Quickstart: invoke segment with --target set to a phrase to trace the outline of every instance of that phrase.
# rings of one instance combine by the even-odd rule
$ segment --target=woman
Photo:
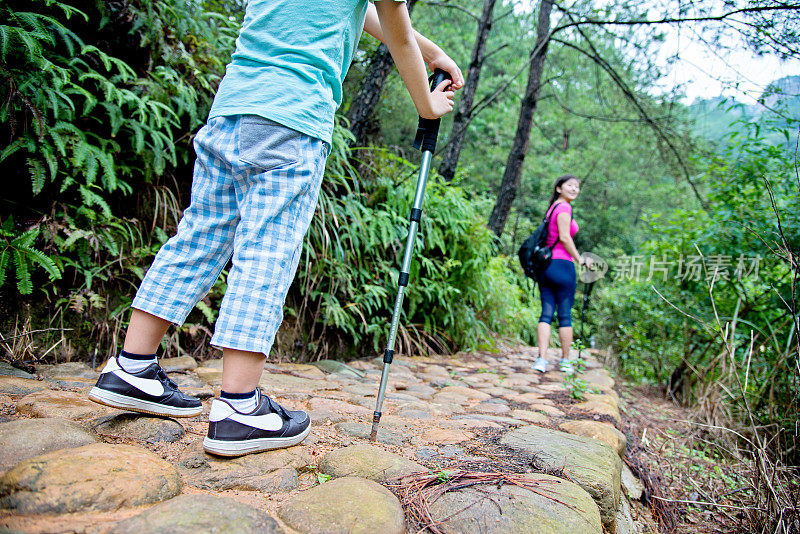
[[[540,372],[546,372],[548,363],[546,356],[551,333],[551,322],[557,310],[562,356],[559,369],[566,374],[575,373],[569,353],[573,338],[571,314],[576,288],[576,272],[574,264],[591,266],[591,259],[581,257],[574,243],[573,238],[580,228],[572,216],[572,203],[577,197],[580,191],[580,181],[573,175],[563,175],[556,180],[546,216],[548,236],[546,244],[553,249],[551,262],[538,279],[540,291],[542,309],[537,330],[539,357],[534,364],[534,369]]]

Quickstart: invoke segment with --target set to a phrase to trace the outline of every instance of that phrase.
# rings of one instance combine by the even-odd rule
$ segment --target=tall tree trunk
[[[545,58],[550,36],[550,17],[554,0],[540,0],[536,44],[530,62],[529,75],[527,85],[521,107],[515,136],[505,169],[495,205],[489,219],[488,226],[498,237],[502,235],[506,222],[518,188],[524,161],[528,150],[531,127],[539,96],[541,80]]]
[[[351,146],[363,146],[371,117],[377,104],[387,77],[393,67],[394,63],[386,45],[381,44],[371,57],[366,73],[356,94],[350,105],[347,115],[350,125],[350,130],[356,136]],[[417,0],[406,0],[407,8],[410,15]]]
[[[472,53],[471,61],[469,65],[464,89],[455,114],[449,143],[444,152],[439,169],[439,173],[445,181],[449,182],[453,179],[463,145],[466,132],[466,125],[469,121],[483,63],[486,44],[491,29],[493,12],[496,0],[486,0],[479,23],[477,36]]]

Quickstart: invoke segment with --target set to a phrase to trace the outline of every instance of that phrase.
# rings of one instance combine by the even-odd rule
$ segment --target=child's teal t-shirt
[[[368,0],[249,0],[234,54],[216,95],[209,117],[243,114],[258,115],[330,143],[332,135],[335,111],[342,102],[342,85],[358,44],[363,28]]]

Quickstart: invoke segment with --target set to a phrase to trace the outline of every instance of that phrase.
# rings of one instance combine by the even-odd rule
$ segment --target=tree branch
[[[634,106],[641,116],[645,123],[649,125],[660,139],[665,143],[678,162],[686,179],[703,209],[708,211],[708,205],[702,197],[692,179],[685,163],[677,148],[669,137],[663,132],[661,128],[649,115],[632,91],[608,62],[602,58],[587,35],[580,27],[575,27],[590,48],[589,52],[569,42],[557,39],[552,40],[575,50],[591,59],[603,69],[611,78],[624,95]]]
[[[448,8],[455,9],[464,13],[468,15],[477,21],[481,18],[470,11],[463,7],[456,4],[452,4],[444,2],[430,1],[422,1],[421,3],[428,5]]]
[[[778,6],[758,6],[741,8],[717,15],[713,15],[692,17],[665,17],[661,19],[617,20],[613,21],[593,19],[574,20],[572,17],[573,13],[558,4],[554,5],[571,18],[571,22],[554,28],[557,31],[572,27],[578,27],[584,25],[594,25],[598,26],[611,25],[646,25],[669,24],[678,24],[690,22],[715,21],[722,21],[736,15],[741,14],[778,11],[800,11],[800,5],[793,5],[789,4]]]

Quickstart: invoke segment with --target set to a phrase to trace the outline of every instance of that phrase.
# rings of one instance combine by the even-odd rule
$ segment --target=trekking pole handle
[[[441,69],[436,68],[430,78],[431,83],[430,87],[432,93],[444,80],[451,80],[451,77],[449,73]]]
[[[427,119],[419,117],[418,127],[413,145],[414,148],[423,151],[435,152],[440,122],[440,118],[434,119]],[[431,86],[431,93],[445,80],[451,80],[450,74],[440,69],[436,69],[429,79]]]

